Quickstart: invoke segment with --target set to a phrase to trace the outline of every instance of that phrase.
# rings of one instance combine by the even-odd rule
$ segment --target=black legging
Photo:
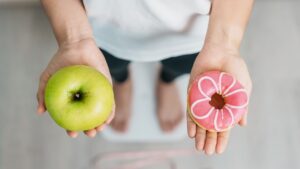
[[[190,72],[194,62],[198,54],[199,53],[194,53],[196,54],[191,54],[183,55],[162,60],[161,62],[162,66],[160,77],[163,81],[167,83],[171,82],[179,76]],[[105,58],[108,65],[113,79],[118,82],[124,82],[127,78],[129,73],[128,66],[130,62],[130,61],[118,58],[112,55],[106,51],[102,49],[101,50]]]

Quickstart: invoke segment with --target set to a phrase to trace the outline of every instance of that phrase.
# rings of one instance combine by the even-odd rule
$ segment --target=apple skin
[[[48,81],[45,91],[45,105],[50,115],[57,124],[63,128],[70,131],[82,131],[92,129],[102,124],[107,120],[113,109],[114,103],[114,96],[112,86],[105,76],[95,69],[84,65],[77,65],[65,67],[57,71]]]

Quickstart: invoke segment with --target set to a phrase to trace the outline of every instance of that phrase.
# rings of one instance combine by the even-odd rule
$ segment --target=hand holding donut
[[[239,55],[239,51],[231,51],[224,49],[208,49],[206,48],[201,51],[194,64],[192,71],[188,88],[187,109],[187,126],[189,138],[195,138],[195,143],[196,149],[200,151],[204,150],[206,154],[221,153],[225,150],[228,141],[230,129],[237,123],[242,126],[245,126],[247,122],[247,114],[248,106],[252,85],[250,77],[245,63]]]

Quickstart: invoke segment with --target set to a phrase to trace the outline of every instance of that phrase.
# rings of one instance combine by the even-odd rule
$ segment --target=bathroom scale
[[[135,62],[131,64],[130,71],[132,76],[133,84],[133,95],[132,110],[128,130],[124,133],[116,132],[108,126],[102,133],[101,131],[101,136],[108,141],[117,142],[174,142],[182,140],[187,137],[186,126],[186,116],[184,115],[184,118],[178,126],[172,132],[168,133],[161,131],[157,118],[156,113],[156,106],[155,87],[157,81],[160,64],[156,62]],[[189,77],[188,75],[184,75],[177,78],[175,82],[179,90],[182,103],[184,109],[184,113],[186,109],[186,93]]]

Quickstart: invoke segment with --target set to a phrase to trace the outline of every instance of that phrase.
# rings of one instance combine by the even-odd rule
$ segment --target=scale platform
[[[148,63],[131,63],[131,71],[134,89],[133,90],[133,109],[128,129],[126,133],[120,133],[116,132],[109,127],[106,128],[102,133],[102,137],[108,141],[117,142],[141,142],[145,143],[150,142],[174,142],[182,140],[187,137],[186,128],[186,119],[182,120],[181,124],[172,132],[167,134],[161,131],[158,123],[156,114],[155,97],[155,86],[157,78],[159,67],[159,63],[154,62]],[[176,83],[180,92],[180,95],[184,109],[186,111],[186,90],[188,82],[188,75],[184,75],[176,79]]]

